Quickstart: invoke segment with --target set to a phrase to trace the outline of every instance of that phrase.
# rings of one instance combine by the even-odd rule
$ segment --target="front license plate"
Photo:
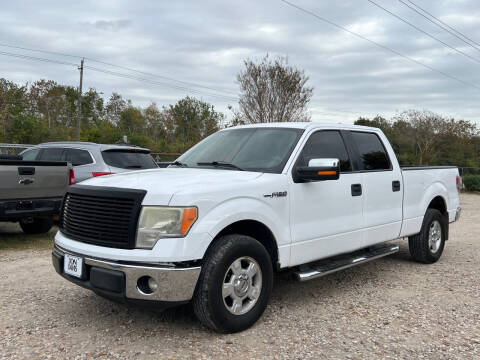
[[[64,257],[64,272],[69,275],[81,278],[82,274],[83,263],[83,259],[80,257],[74,256],[69,254],[65,254]]]

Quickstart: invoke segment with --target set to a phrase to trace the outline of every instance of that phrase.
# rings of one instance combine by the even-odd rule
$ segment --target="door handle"
[[[400,186],[400,181],[396,180],[397,181],[392,181],[392,190],[393,192],[397,192],[400,191],[401,185]]]
[[[362,188],[361,184],[352,184],[351,187],[351,195],[354,196],[361,196],[362,194]]]

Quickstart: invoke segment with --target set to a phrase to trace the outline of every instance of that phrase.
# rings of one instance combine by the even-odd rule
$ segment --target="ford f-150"
[[[398,245],[386,242],[407,236],[412,259],[424,263],[435,263],[442,255],[450,224],[460,216],[458,188],[460,181],[456,167],[400,167],[393,150],[386,137],[379,129],[348,125],[309,123],[277,123],[240,126],[222,130],[201,141],[165,169],[137,171],[87,180],[68,189],[63,202],[59,231],[56,236],[52,259],[56,271],[68,280],[105,297],[168,306],[192,301],[195,314],[204,325],[220,332],[235,332],[248,328],[262,315],[271,293],[274,273],[287,268],[298,281],[309,280],[399,251]]]

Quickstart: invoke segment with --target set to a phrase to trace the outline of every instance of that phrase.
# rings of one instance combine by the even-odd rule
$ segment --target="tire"
[[[443,216],[437,209],[427,209],[422,225],[420,233],[409,237],[409,250],[412,257],[415,261],[429,264],[438,261],[442,255],[445,244],[447,228],[448,224],[445,216]],[[431,230],[436,234],[430,234]]]
[[[193,311],[202,324],[215,331],[223,333],[231,333],[245,330],[254,324],[262,315],[267,305],[273,287],[273,268],[271,259],[268,252],[262,244],[253,238],[243,235],[233,234],[220,237],[207,252],[205,258],[193,298]],[[231,294],[224,297],[227,292]]]
[[[53,219],[49,218],[35,218],[31,219],[28,218],[20,220],[20,225],[22,229],[25,234],[41,234],[46,233],[52,228],[53,224]]]

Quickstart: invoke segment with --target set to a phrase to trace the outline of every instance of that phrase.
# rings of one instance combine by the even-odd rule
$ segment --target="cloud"
[[[353,122],[356,116],[392,115],[396,112],[411,108],[427,109],[458,118],[480,121],[480,91],[436,73],[290,7],[278,0],[227,2],[219,0],[204,1],[146,2],[86,0],[80,3],[51,0],[33,3],[25,0],[4,3],[0,15],[0,42],[88,57],[85,64],[105,70],[150,78],[163,83],[156,85],[85,69],[84,88],[95,87],[107,97],[115,90],[142,107],[153,100],[160,106],[169,104],[190,92],[164,85],[168,80],[112,67],[89,59],[95,59],[217,89],[221,92],[238,93],[235,75],[242,69],[244,58],[259,58],[266,54],[288,56],[290,64],[305,70],[315,91],[310,107],[314,121]],[[345,0],[339,2],[311,0],[291,0],[300,6],[442,72],[480,86],[480,64],[456,53],[365,1]],[[0,76],[21,83],[47,78],[73,86],[78,85],[78,71],[76,67],[29,61],[0,56]],[[421,6],[478,42],[480,29],[478,1],[423,0]],[[389,0],[382,5],[437,37],[480,60],[480,52],[440,29],[398,2]],[[8,51],[77,63],[79,59],[4,48],[0,51]],[[208,95],[206,89],[203,98],[228,114],[227,105],[233,102]],[[185,84],[184,88],[199,88]]]
[[[81,24],[83,25],[92,26],[96,28],[97,29],[107,31],[117,31],[122,30],[131,26],[132,21],[127,19],[123,19],[121,20],[98,20],[91,22],[82,22]]]

